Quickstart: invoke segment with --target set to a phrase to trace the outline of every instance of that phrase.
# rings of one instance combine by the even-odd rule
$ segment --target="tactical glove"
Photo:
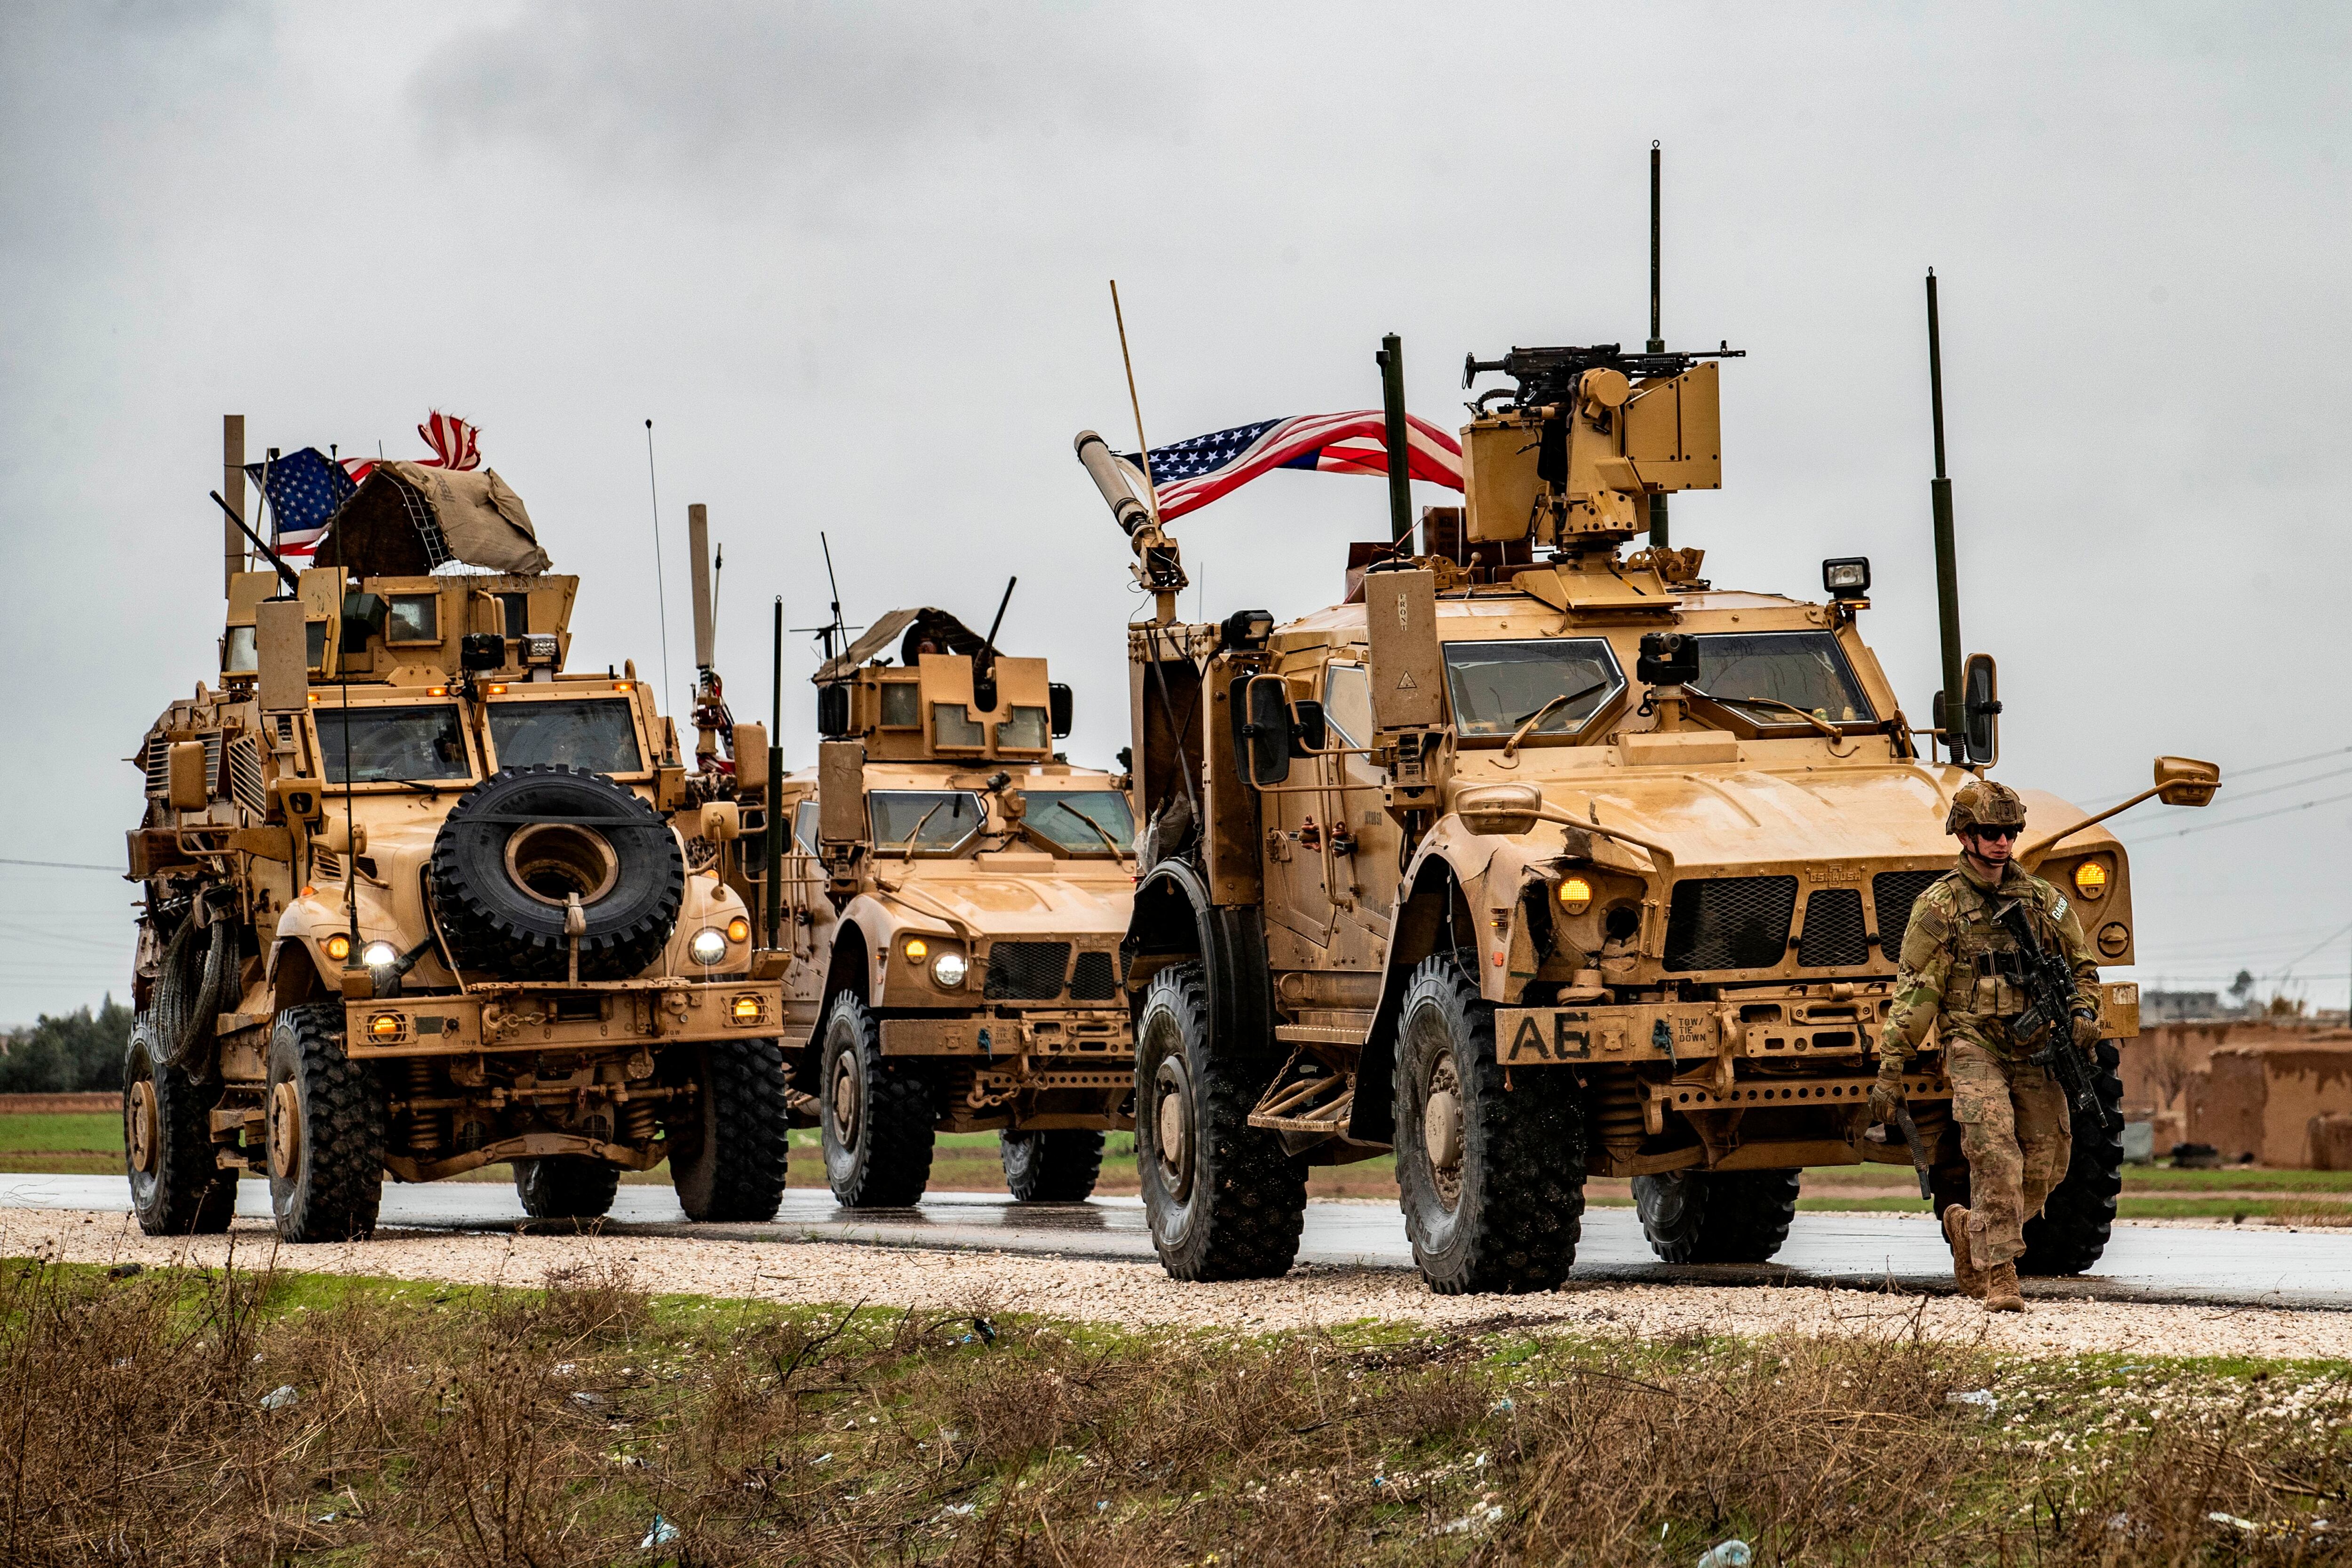
[[[2103,1033],[2098,1016],[2079,1013],[2073,1016],[2073,1038],[2075,1045],[2087,1055],[2093,1052]]]
[[[1893,1124],[1896,1109],[1906,1099],[1902,1065],[1895,1060],[1882,1059],[1877,1078],[1870,1091],[1869,1101],[1874,1119],[1883,1123]]]

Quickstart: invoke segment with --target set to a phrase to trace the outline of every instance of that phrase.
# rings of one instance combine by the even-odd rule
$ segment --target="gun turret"
[[[1481,361],[1473,353],[1465,356],[1462,386],[1467,391],[1480,374],[1499,374],[1512,377],[1518,384],[1513,388],[1490,388],[1473,404],[1473,413],[1485,416],[1488,403],[1506,398],[1513,410],[1566,403],[1575,395],[1586,372],[1596,369],[1613,370],[1633,382],[1680,375],[1703,360],[1745,356],[1745,351],[1730,351],[1726,343],[1716,351],[1624,353],[1619,344],[1537,348],[1514,347],[1499,360]]]

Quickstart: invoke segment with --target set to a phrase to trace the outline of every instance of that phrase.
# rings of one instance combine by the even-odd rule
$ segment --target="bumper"
[[[511,987],[469,994],[351,1001],[345,1002],[345,1050],[353,1058],[466,1054],[486,1051],[614,1047],[778,1035],[782,1027],[783,1000],[780,983],[746,980],[734,982],[641,981],[590,989],[556,985]]]
[[[959,1016],[883,1018],[879,1024],[884,1056],[1007,1058],[1024,1055],[1055,1056],[1076,1055],[1132,1056],[1132,1022],[1124,1008],[1102,1008],[1031,1013],[1008,1016]]]

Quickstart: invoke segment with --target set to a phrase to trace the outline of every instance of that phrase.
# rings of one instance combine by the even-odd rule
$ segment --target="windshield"
[[[1835,724],[1873,722],[1876,720],[1832,634],[1819,632],[1748,634],[1704,634],[1696,637],[1699,662],[1698,689],[1735,708],[1745,699],[1761,698],[1793,707]],[[1801,722],[1779,709],[1759,704],[1747,710],[1760,724]]]
[[[984,808],[977,793],[963,791],[876,791],[867,795],[876,847],[905,853],[953,851],[973,837],[985,821]]]
[[[1025,791],[1026,826],[1067,852],[1080,855],[1122,853],[1134,838],[1134,826],[1124,795],[1113,790],[1071,791]]]
[[[394,709],[320,709],[315,718],[323,775],[329,783],[465,780],[473,774],[456,707],[446,705]]]
[[[490,704],[488,725],[500,768],[557,763],[600,774],[632,773],[643,771],[634,724],[625,699],[596,699],[578,700],[512,700]]]
[[[1597,637],[1526,642],[1455,642],[1444,645],[1444,652],[1457,730],[1461,735],[1507,737],[1557,698],[1569,698],[1546,714],[1533,733],[1561,734],[1578,731],[1622,686],[1622,676],[1606,642]]]

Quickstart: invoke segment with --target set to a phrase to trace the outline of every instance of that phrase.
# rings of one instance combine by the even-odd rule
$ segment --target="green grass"
[[[24,1153],[96,1152],[120,1154],[122,1148],[122,1121],[118,1113],[37,1113],[0,1114],[0,1155]]]
[[[645,1294],[627,1275],[589,1266],[530,1290],[221,1269],[111,1279],[102,1268],[0,1262],[0,1352],[16,1405],[0,1441],[11,1506],[36,1511],[44,1561],[1079,1563],[1130,1568],[1201,1564],[1683,1563],[1736,1536],[1763,1563],[2198,1563],[2336,1560],[2336,1538],[2312,1522],[2352,1503],[2352,1363],[2109,1354],[2039,1357],[1909,1337],[1607,1336],[1496,1321],[1450,1331],[1370,1322],[1279,1334],[1138,1330],[998,1312],[982,1300],[934,1313]],[[656,1514],[678,1535],[643,1552]]]

